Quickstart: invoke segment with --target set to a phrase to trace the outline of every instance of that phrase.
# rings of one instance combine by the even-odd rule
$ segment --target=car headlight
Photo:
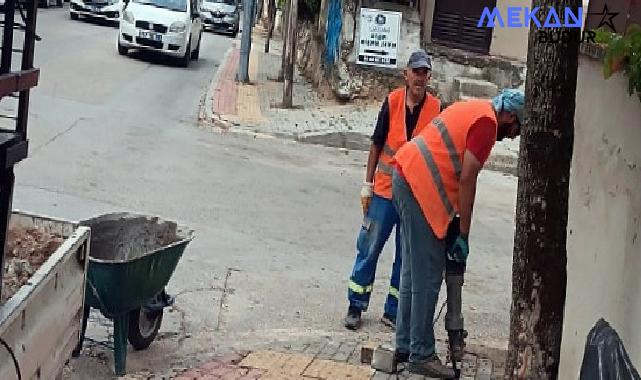
[[[127,22],[130,23],[134,23],[134,19],[132,13],[129,11],[124,11],[122,14],[122,19]]]
[[[185,31],[186,29],[186,25],[185,23],[180,21],[176,21],[170,25],[169,31],[175,33],[181,33]]]
[[[234,22],[235,19],[233,15],[225,15],[223,18],[224,21],[227,22]]]

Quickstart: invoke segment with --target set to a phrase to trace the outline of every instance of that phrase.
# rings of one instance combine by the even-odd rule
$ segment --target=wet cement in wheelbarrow
[[[141,216],[128,214],[114,214],[81,223],[91,228],[91,241],[90,256],[95,259],[113,262],[124,262],[136,259],[180,240],[177,224],[154,217]]]
[[[21,287],[26,284],[33,275],[49,258],[60,246],[65,241],[62,237],[50,234],[41,229],[33,227],[10,226],[8,231],[4,270],[2,278],[2,286],[0,304],[4,304],[9,299],[18,292]]]

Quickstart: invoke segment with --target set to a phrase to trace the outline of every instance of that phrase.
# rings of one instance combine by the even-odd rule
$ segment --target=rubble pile
[[[41,266],[57,249],[64,241],[62,237],[53,235],[37,228],[32,227],[28,228],[17,226],[10,226],[7,236],[7,249],[5,255],[5,261],[4,272],[2,278],[2,291],[0,304],[4,304],[9,299],[26,283]]]

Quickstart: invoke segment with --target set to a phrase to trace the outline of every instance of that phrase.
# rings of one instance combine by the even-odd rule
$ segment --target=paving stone
[[[505,373],[505,363],[501,361],[493,361],[492,376],[495,377],[502,377]]]
[[[303,373],[304,376],[325,379],[339,379],[362,380],[368,380],[371,378],[375,371],[368,367],[364,366],[359,366],[336,362],[329,360],[315,359]]]
[[[333,358],[336,355],[340,348],[340,343],[338,342],[328,342],[316,356],[316,358],[328,360]]]
[[[248,380],[261,379],[266,372],[263,370],[255,369],[251,369],[244,375],[243,380]]]
[[[392,380],[396,378],[396,376],[395,375],[391,375],[380,371],[376,371],[376,372],[372,378],[372,380]]]
[[[303,353],[303,354],[308,355],[315,357],[322,351],[327,342],[325,341],[322,342],[316,342],[308,344]]]
[[[311,380],[310,378],[302,376],[303,375],[294,375],[285,373],[269,371],[265,373],[258,379],[263,380]]]
[[[240,366],[269,370],[295,375],[300,375],[309,366],[313,359],[312,356],[294,353],[290,354],[286,353],[281,353],[273,351],[259,351],[250,354],[240,362]]]
[[[340,346],[337,352],[332,359],[336,361],[343,362],[347,362],[349,358],[357,348],[357,343],[353,342],[343,342]]]
[[[476,375],[475,379],[478,380],[491,380],[492,370],[492,364],[491,360],[487,359],[479,359],[478,362],[478,367],[476,371]]]

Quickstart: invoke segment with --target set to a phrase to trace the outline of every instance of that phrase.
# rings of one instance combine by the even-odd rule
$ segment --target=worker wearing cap
[[[426,91],[426,87],[431,76],[431,59],[424,50],[419,50],[412,53],[404,70],[405,86],[397,89],[388,94],[379,113],[376,127],[372,139],[367,165],[365,181],[361,193],[361,201],[364,218],[357,241],[357,254],[348,285],[348,295],[349,305],[345,323],[346,328],[355,330],[360,326],[362,311],[367,311],[374,282],[379,256],[394,227],[396,226],[396,248],[389,289],[382,319],[383,323],[393,327],[396,321],[401,262],[401,254],[397,214],[392,203],[392,158],[399,148],[422,130],[440,111],[440,101]]]
[[[409,361],[409,372],[434,377],[455,377],[454,370],[442,364],[435,350],[433,323],[436,306],[445,268],[446,258],[452,262],[465,264],[469,251],[468,239],[476,190],[477,177],[495,143],[506,137],[513,138],[520,134],[520,124],[523,119],[524,97],[521,91],[507,89],[491,100],[473,100],[457,102],[447,108],[414,138],[399,149],[394,158],[393,185],[393,202],[400,217],[403,265],[401,271],[401,283],[396,331],[397,362]],[[449,276],[448,291],[448,329],[462,327],[461,302],[462,273],[456,284],[456,276]],[[453,221],[458,224],[453,230],[458,230],[449,246],[446,238]]]

